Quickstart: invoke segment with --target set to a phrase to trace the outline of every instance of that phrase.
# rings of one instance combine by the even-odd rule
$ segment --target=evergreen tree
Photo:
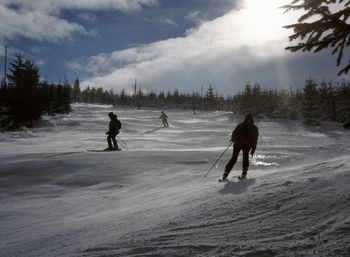
[[[147,99],[146,104],[150,106],[156,106],[157,98],[157,94],[151,90],[148,95],[148,98],[146,94]]]
[[[93,102],[101,104],[105,104],[106,102],[106,100],[104,96],[104,92],[102,87],[98,88],[97,88],[95,92],[94,90],[94,95],[92,97],[96,100]]]
[[[241,98],[239,102],[239,108],[240,108],[239,112],[242,113],[246,113],[250,112],[255,114],[253,106],[252,88],[251,84],[248,82],[245,86],[244,90],[241,96]]]
[[[340,122],[349,122],[350,120],[350,82],[348,81],[342,81],[341,85],[340,86],[337,91],[337,107],[338,105],[337,112],[337,121]]]
[[[122,89],[120,97],[120,104],[125,105],[129,104],[128,96],[125,90],[123,89]]]
[[[97,89],[93,87],[94,88],[91,88],[89,95],[89,103],[95,104],[96,103],[97,103],[96,95],[97,91]]]
[[[51,90],[50,86],[47,81],[42,81],[44,82],[40,83],[40,89],[41,93],[40,94],[40,98],[42,102],[43,106],[43,111],[51,115],[52,113],[51,107],[54,100],[54,97],[53,90]]]
[[[293,95],[293,93],[290,100],[290,110],[289,108],[288,118],[294,120],[300,119],[301,115],[301,108],[302,104],[303,96],[302,92],[298,91]]]
[[[302,115],[304,123],[310,125],[319,125],[320,123],[321,116],[320,99],[319,93],[317,89],[317,83],[311,78],[306,81],[306,85],[304,88],[304,92],[302,104]]]
[[[53,112],[56,113],[64,113],[62,101],[63,97],[64,98],[63,87],[60,82],[59,84],[55,86],[55,98],[53,106]]]
[[[0,87],[0,107],[5,106],[7,106],[7,102],[8,92],[7,87],[4,81],[5,80],[1,80]]]
[[[141,109],[141,107],[143,104],[144,94],[141,88],[139,88],[137,92],[136,99],[136,106],[139,108],[137,109]]]
[[[290,94],[287,90],[283,89],[279,92],[277,99],[277,103],[275,111],[273,112],[273,116],[276,118],[287,118],[289,113],[290,113],[291,98]]]
[[[12,62],[10,62],[10,74],[7,75],[9,88],[9,106],[12,122],[9,126],[9,128],[16,128],[22,126],[32,126],[32,122],[40,119],[45,107],[40,99],[39,80],[38,67],[30,60],[23,60],[23,56],[21,54],[17,54]]]
[[[109,94],[109,98],[108,103],[113,105],[114,106],[116,102],[115,100],[115,96],[113,90],[114,89],[110,89],[108,96]]]
[[[199,95],[198,94],[198,93],[193,90],[191,99],[192,103],[192,109],[194,114],[196,113],[197,105],[197,100]]]
[[[210,84],[206,92],[205,99],[206,104],[205,109],[209,109],[210,110],[214,108],[215,104],[215,98],[214,89],[211,84]]]
[[[180,98],[178,89],[175,89],[173,95],[173,97],[172,97],[175,104],[176,109],[179,105],[180,103]]]
[[[163,109],[165,101],[165,96],[164,91],[161,91],[159,94],[157,99],[158,99],[157,101],[161,109]]]
[[[335,104],[334,91],[332,86],[332,82],[327,83],[324,79],[320,84],[319,89],[318,89],[320,97],[321,117],[322,120],[330,120],[335,121],[336,119],[336,108]]]
[[[75,82],[74,80],[74,84],[72,92],[72,101],[78,103],[82,102],[81,101],[81,94],[79,78],[76,78]]]
[[[275,113],[278,107],[279,103],[279,97],[276,90],[271,90],[264,90],[262,93],[262,99],[264,99],[260,102],[264,103],[262,105],[262,113],[269,117],[273,117],[273,113]],[[254,114],[258,114],[260,113],[256,113]]]
[[[6,127],[10,120],[10,113],[8,107],[8,98],[9,98],[8,94],[8,90],[4,80],[1,80],[0,93],[0,127]]]
[[[62,103],[62,108],[63,112],[61,113],[68,114],[70,111],[71,113],[71,107],[70,102],[71,104],[70,97],[70,85],[68,84],[63,87],[63,95],[61,103]]]
[[[82,102],[87,103],[91,103],[90,98],[90,94],[91,90],[89,85],[85,90],[83,90],[81,94],[81,98]]]
[[[303,41],[296,45],[287,47],[286,49],[295,52],[300,50],[305,51],[312,51],[316,53],[328,48],[333,48],[332,54],[338,54],[337,61],[337,66],[339,66],[343,57],[343,52],[350,44],[350,26],[347,22],[350,15],[350,0],[294,0],[288,5],[284,6],[286,11],[295,10],[304,10],[307,12],[299,18],[297,23],[284,26],[285,28],[294,30],[294,34],[289,37],[290,41],[301,39]],[[345,74],[350,70],[350,61],[344,68],[339,71],[338,75]],[[342,9],[338,7],[342,5]],[[331,8],[336,6],[337,8]]]
[[[257,83],[256,83],[251,90],[251,95],[249,101],[248,99],[250,106],[251,104],[251,113],[258,114],[262,108],[263,104],[262,102],[261,104],[261,92],[260,85]]]

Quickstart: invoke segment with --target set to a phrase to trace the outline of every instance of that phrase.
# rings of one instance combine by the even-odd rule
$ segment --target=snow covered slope
[[[169,117],[170,128],[161,128],[160,110],[150,109],[139,110],[90,105],[74,105],[72,114],[55,118],[54,126],[24,131],[0,134],[0,256],[88,256],[301,256],[350,256],[350,133],[341,129],[341,124],[328,124],[319,128],[302,126],[299,122],[280,120],[256,120],[260,135],[256,157],[252,160],[247,180],[237,181],[236,176],[241,174],[241,157],[230,175],[228,183],[218,183],[217,179],[222,175],[224,166],[232,153],[231,148],[206,179],[204,175],[226,147],[234,126],[242,120],[241,116],[220,112],[204,112],[194,115],[191,111],[165,110]],[[105,135],[108,125],[108,111],[116,112],[123,125],[120,136],[130,148],[119,152],[89,152],[85,149],[102,149],[107,146]]]

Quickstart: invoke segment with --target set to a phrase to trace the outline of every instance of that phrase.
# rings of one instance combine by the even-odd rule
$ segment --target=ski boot
[[[246,178],[247,176],[247,169],[246,169],[242,171],[242,175],[237,178],[241,180]]]
[[[224,173],[221,179],[219,179],[219,183],[220,182],[228,181],[227,176],[228,178],[228,173],[224,172]]]

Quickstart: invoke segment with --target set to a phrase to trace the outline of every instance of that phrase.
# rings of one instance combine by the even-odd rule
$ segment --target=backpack
[[[116,123],[117,129],[120,130],[121,128],[121,123],[117,118]]]

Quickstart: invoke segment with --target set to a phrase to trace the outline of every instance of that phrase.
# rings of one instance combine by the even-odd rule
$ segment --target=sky
[[[230,95],[241,91],[247,83],[253,84],[258,83],[264,88],[302,88],[309,77],[319,81],[323,79],[338,81],[349,76],[337,77],[336,59],[328,50],[318,54],[308,53],[290,53],[283,48],[291,44],[287,37],[293,32],[282,27],[296,22],[301,13],[295,12],[284,13],[279,7],[289,2],[285,0],[77,0],[0,0],[0,74],[3,78],[5,45],[8,45],[9,60],[19,51],[38,65],[41,78],[56,83],[67,79],[70,84],[78,77],[82,87],[102,87],[107,90],[112,89],[117,93],[123,89],[132,92],[136,78],[138,87],[145,92],[153,91],[158,92],[177,89],[182,92],[198,91],[211,85],[222,95]]]

